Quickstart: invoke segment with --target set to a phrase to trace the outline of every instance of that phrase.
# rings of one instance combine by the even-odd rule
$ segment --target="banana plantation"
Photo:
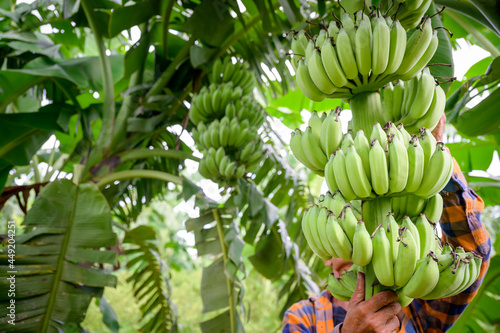
[[[500,6],[493,0],[39,0],[0,0],[0,332],[339,332],[386,331],[393,326],[399,332],[500,332],[500,114]],[[377,313],[396,309],[379,329],[354,321],[356,307],[375,303],[384,295],[393,295]]]

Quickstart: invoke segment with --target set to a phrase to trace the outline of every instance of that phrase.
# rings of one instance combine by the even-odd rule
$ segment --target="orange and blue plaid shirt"
[[[404,321],[409,323],[400,329],[399,333],[422,332],[446,332],[456,321],[476,294],[482,282],[489,264],[491,243],[488,233],[481,222],[480,216],[484,206],[483,200],[468,186],[463,174],[454,159],[454,172],[450,181],[440,194],[443,198],[444,208],[440,223],[443,234],[442,241],[450,243],[454,247],[461,246],[467,251],[472,251],[483,257],[481,272],[478,280],[462,293],[452,297],[428,301],[416,299],[408,306],[402,309],[408,320]],[[308,299],[295,304],[285,313],[282,333],[326,333],[338,331],[339,326],[344,320],[346,312],[342,307],[333,304],[333,296],[326,290],[319,295],[313,295]]]

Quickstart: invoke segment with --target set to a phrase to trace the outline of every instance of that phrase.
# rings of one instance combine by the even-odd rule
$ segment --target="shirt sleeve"
[[[312,303],[307,300],[305,300],[294,304],[291,308],[286,311],[284,316],[282,329],[282,333],[313,333],[313,321],[311,317],[313,313],[313,308]]]
[[[440,194],[443,198],[444,208],[440,223],[443,243],[448,242],[454,247],[461,246],[467,251],[471,251],[482,257],[481,271],[478,280],[463,292],[455,296],[442,299],[427,301],[416,299],[409,306],[410,318],[419,332],[445,332],[454,324],[476,294],[488,269],[491,245],[490,236],[481,222],[481,213],[484,208],[483,200],[468,186],[464,176],[457,163],[453,158],[454,172],[450,181]]]

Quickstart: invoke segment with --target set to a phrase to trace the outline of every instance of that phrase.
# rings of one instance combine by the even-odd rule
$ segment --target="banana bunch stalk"
[[[441,87],[435,84],[434,78],[426,67],[422,73],[405,82],[399,80],[394,86],[390,83],[384,88],[382,93],[383,97],[382,107],[385,120],[397,123],[402,123],[410,133],[418,133],[419,129],[424,127],[433,130],[436,126],[444,111],[446,100],[445,93]]]
[[[325,167],[329,156],[338,148],[343,137],[342,126],[339,117],[341,109],[332,110],[327,116],[324,112],[321,117],[314,110],[309,120],[307,129],[303,132],[298,128],[291,134],[290,147],[295,157],[304,165],[317,174],[323,176]]]
[[[331,21],[328,28],[323,27],[318,36],[310,38],[303,32],[296,33],[293,37],[291,45],[293,56],[292,63],[295,67],[297,83],[301,91],[310,99],[314,101],[321,101],[326,98],[355,98],[358,94],[377,91],[389,82],[400,79],[407,80],[418,74],[433,56],[437,48],[438,42],[437,33],[432,29],[430,19],[424,18],[420,28],[414,30],[407,39],[407,33],[399,21],[394,21],[389,17],[385,18],[375,13],[373,18],[359,10],[355,15],[354,21],[348,13],[343,14],[341,22]]]
[[[398,127],[388,123],[385,132],[379,123],[375,123],[372,130],[369,141],[362,130],[359,130],[354,141],[346,134],[340,147],[329,159],[324,168],[324,173],[329,190],[333,191],[340,190],[347,201],[358,199],[369,199],[386,196],[399,196],[412,194],[425,199],[435,196],[447,183],[451,176],[453,169],[452,159],[441,142],[437,143],[428,129],[422,129],[420,137],[409,135],[402,126]],[[417,208],[414,212],[410,211],[410,215],[416,215],[422,211]],[[347,150],[342,148],[347,139],[348,145]]]

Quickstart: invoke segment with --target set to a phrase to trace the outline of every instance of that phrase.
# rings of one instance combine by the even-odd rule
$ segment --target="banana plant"
[[[15,324],[4,321],[0,324],[1,331],[38,332],[55,332],[73,324],[78,326],[84,319],[86,310],[92,297],[101,297],[104,287],[116,286],[116,277],[97,267],[96,264],[116,264],[116,252],[99,249],[116,245],[117,238],[111,227],[111,216],[108,204],[100,191],[92,184],[75,185],[70,180],[61,180],[50,183],[42,190],[23,222],[24,233],[7,242],[2,248],[0,256],[2,276],[13,278],[9,280],[2,278],[0,302],[4,318],[13,312]],[[15,311],[11,312],[7,307],[14,305]]]

